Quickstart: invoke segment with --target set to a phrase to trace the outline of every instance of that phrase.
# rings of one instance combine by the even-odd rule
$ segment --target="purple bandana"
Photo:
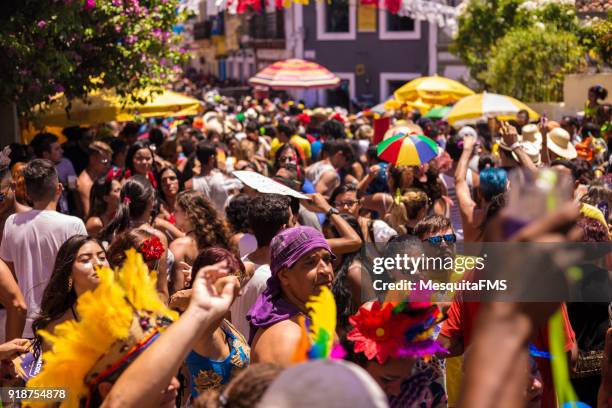
[[[293,267],[298,260],[314,249],[322,248],[332,252],[322,233],[314,228],[305,226],[300,226],[283,230],[273,238],[270,245],[271,253],[271,262],[270,267],[272,275],[267,282],[267,288],[258,298],[247,315],[250,326],[249,344],[251,344],[258,328],[266,328],[289,318],[301,312],[297,307],[282,298],[281,293],[280,282],[277,275],[280,270]]]

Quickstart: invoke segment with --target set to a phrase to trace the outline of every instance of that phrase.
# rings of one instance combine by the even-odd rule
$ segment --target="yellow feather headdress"
[[[158,336],[160,331],[178,318],[178,314],[167,308],[158,295],[156,288],[156,273],[150,273],[140,254],[132,249],[127,252],[127,259],[122,268],[116,272],[106,267],[98,271],[100,282],[95,290],[82,294],[78,299],[76,309],[79,321],[67,321],[58,325],[53,333],[41,331],[41,335],[53,348],[42,355],[43,363],[42,371],[28,382],[27,387],[55,387],[68,389],[68,399],[62,403],[62,407],[78,407],[82,399],[86,398],[88,404],[101,381],[113,383],[134,358]]]

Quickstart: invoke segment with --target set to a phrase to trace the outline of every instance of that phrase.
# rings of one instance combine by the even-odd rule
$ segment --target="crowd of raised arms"
[[[594,407],[612,407],[612,308],[609,302],[468,302],[459,295],[445,301],[411,301],[411,291],[377,290],[370,267],[374,257],[402,255],[462,257],[463,246],[494,241],[610,243],[612,235],[612,112],[603,86],[589,88],[585,110],[577,115],[532,121],[525,110],[512,119],[455,127],[444,121],[424,118],[418,111],[400,110],[386,114],[391,125],[379,135],[380,115],[367,109],[355,114],[339,108],[307,108],[301,103],[283,99],[230,98],[211,90],[204,95],[205,113],[200,116],[105,124],[38,133],[27,143],[6,145],[0,156],[0,325],[1,387],[18,386],[68,388],[67,406],[144,407],[557,407],[570,399]],[[508,233],[504,221],[542,197],[519,193],[512,174],[536,180],[548,169],[571,184],[568,198]],[[426,136],[438,150],[435,158],[418,166],[402,166],[380,160],[380,142],[401,133]],[[604,280],[596,284],[612,300],[607,260],[583,261],[582,269]],[[538,280],[511,260],[522,258],[516,246],[508,246],[506,271],[484,271],[488,273],[525,273],[525,281]],[[551,316],[559,319],[560,352],[549,345]],[[400,271],[385,270],[385,279],[401,280]],[[565,382],[556,375],[555,365],[568,368]],[[461,273],[450,271],[446,282],[464,278]],[[330,334],[322,322],[333,322]],[[564,278],[549,271],[551,280]]]

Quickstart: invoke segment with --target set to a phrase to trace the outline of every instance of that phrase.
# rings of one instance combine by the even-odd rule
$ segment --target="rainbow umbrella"
[[[377,151],[378,157],[397,166],[420,166],[434,159],[439,153],[438,145],[431,139],[423,135],[419,135],[399,133],[389,138],[384,140],[377,145]]]

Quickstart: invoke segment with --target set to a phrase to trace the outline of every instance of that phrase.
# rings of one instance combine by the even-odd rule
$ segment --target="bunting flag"
[[[458,13],[457,8],[433,1],[423,0],[384,0],[380,6],[378,0],[359,0],[361,5],[375,5],[387,10],[393,14],[397,14],[419,20],[424,20],[442,27],[450,27],[455,30],[457,25],[456,18]],[[242,14],[250,10],[259,13],[263,11],[262,3],[258,0],[215,0],[215,4],[219,10],[226,10],[231,14]],[[269,1],[274,1],[274,5],[277,9],[288,8],[293,4],[306,5],[310,4],[310,0],[265,0],[266,7]],[[319,1],[325,1],[329,4],[337,0],[316,0]]]

